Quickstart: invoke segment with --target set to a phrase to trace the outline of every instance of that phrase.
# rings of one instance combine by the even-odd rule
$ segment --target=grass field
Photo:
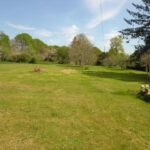
[[[43,64],[39,65],[23,64],[0,64],[0,150],[146,150],[150,149],[150,104],[138,99],[136,95],[139,89],[141,83],[146,83],[146,73],[129,70],[122,70],[99,67],[89,67],[89,70],[83,70],[83,68],[64,65],[57,65]],[[43,72],[39,73],[32,72],[33,68],[37,66],[43,67]]]

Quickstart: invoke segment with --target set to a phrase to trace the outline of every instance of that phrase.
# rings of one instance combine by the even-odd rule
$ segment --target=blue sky
[[[10,36],[12,39],[16,34],[25,32],[31,34],[35,38],[39,38],[45,42],[50,45],[69,45],[75,35],[79,33],[85,33],[94,45],[102,49],[109,49],[109,40],[114,36],[118,35],[118,31],[129,26],[124,22],[123,18],[129,17],[126,11],[127,7],[128,8],[132,9],[131,4],[132,2],[139,3],[141,0],[74,0],[76,1],[70,0],[0,0],[0,30],[4,32]],[[124,46],[127,53],[132,53],[134,50],[133,45],[137,43],[134,41],[129,44],[124,43]]]

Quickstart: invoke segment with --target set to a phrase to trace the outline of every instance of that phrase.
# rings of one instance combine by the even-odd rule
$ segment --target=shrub
[[[34,55],[32,55],[28,53],[22,52],[24,53],[16,53],[12,54],[11,59],[10,57],[10,61],[15,62],[19,62],[19,63],[23,62],[30,63],[37,63],[39,60],[38,56]]]
[[[35,67],[33,70],[33,72],[40,72],[38,73],[43,72],[43,69],[39,67]]]

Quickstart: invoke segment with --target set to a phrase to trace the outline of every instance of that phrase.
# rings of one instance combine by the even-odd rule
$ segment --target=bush
[[[118,55],[111,55],[107,57],[103,60],[103,64],[104,66],[115,67],[120,67],[121,69],[125,69],[127,67],[128,57],[125,55],[120,54]]]
[[[15,53],[14,55],[13,53],[10,59],[10,61],[15,62],[19,62],[19,63],[23,62],[30,63],[37,63],[39,60],[38,56],[34,55],[31,55],[27,53]]]
[[[40,59],[39,57],[35,55],[36,56],[32,56],[29,62],[30,63],[36,64],[37,63],[41,60]]]

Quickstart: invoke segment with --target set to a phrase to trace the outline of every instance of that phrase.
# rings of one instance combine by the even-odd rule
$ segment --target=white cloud
[[[37,29],[36,34],[41,37],[48,38],[52,36],[53,34],[51,31],[43,29],[44,30],[38,30]]]
[[[93,28],[97,27],[100,23],[108,20],[112,18],[117,15],[120,11],[122,7],[123,7],[127,0],[85,0],[87,8],[92,12],[94,16],[90,21],[87,26],[89,28]]]
[[[11,22],[7,22],[7,25],[18,30],[30,31],[28,30],[32,31],[30,30],[35,30],[35,28],[25,25],[17,24],[15,24]]]
[[[75,25],[73,25],[65,28],[63,28],[62,34],[65,35],[65,36],[68,40],[70,43],[74,37],[75,36],[79,33],[80,29]]]
[[[86,7],[93,13],[97,12],[99,9],[100,5],[104,3],[104,1],[107,1],[105,0],[85,0]]]

